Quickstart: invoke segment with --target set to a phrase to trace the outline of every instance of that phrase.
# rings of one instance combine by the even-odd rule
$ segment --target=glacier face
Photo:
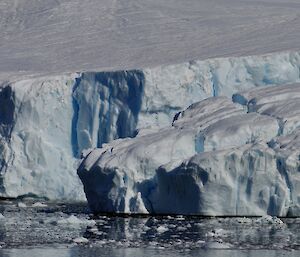
[[[235,132],[220,146],[216,143],[223,131],[217,128],[224,125],[220,120],[211,131],[205,131],[206,141],[200,132],[180,121],[179,116],[173,125],[187,132],[183,136],[176,131],[163,130],[161,137],[156,138],[161,128],[170,124],[175,114],[194,103],[212,96],[230,96],[236,92],[247,89],[298,82],[299,80],[300,55],[297,51],[257,56],[212,59],[201,61],[193,61],[180,64],[163,66],[139,70],[112,72],[89,72],[73,75],[33,79],[3,84],[0,89],[0,113],[1,195],[15,197],[23,194],[32,193],[52,199],[84,199],[84,195],[75,171],[82,151],[103,146],[98,152],[107,149],[106,143],[118,138],[138,136],[135,140],[141,140],[143,134],[154,133],[152,139],[149,139],[149,156],[153,155],[151,162],[139,164],[142,171],[138,176],[138,180],[150,179],[148,187],[152,187],[151,177],[158,166],[166,163],[171,159],[176,162],[200,152],[217,149],[221,147],[238,146],[256,139],[269,140],[282,129],[286,135],[296,126],[297,121],[290,117],[290,127],[281,128],[280,118],[275,120],[268,116],[260,116],[258,110],[247,117],[258,126],[250,126],[248,122],[242,122],[244,110],[251,106],[247,96],[236,95],[237,105],[225,98],[218,98],[226,108],[220,109],[219,102],[208,100],[209,104],[200,108],[212,117],[227,116],[235,126],[227,128]],[[142,200],[142,193],[132,198],[134,203],[130,208],[146,211],[145,205]],[[174,151],[166,150],[162,142],[167,136],[174,137],[167,142]],[[208,115],[203,127],[213,122]],[[240,120],[230,118],[232,114],[240,115]],[[189,110],[191,121],[194,114],[192,106]],[[126,161],[126,148],[124,148],[124,161]],[[179,137],[174,147],[173,141]],[[192,143],[187,147],[185,141]],[[281,110],[278,106],[278,118]],[[185,118],[189,114],[185,110]]]
[[[16,197],[23,194],[31,193],[53,199],[67,198],[68,199],[83,199],[83,195],[78,189],[78,179],[74,176],[75,160],[72,156],[71,140],[70,133],[72,127],[70,122],[70,118],[73,114],[72,101],[72,92],[73,78],[69,77],[61,77],[48,80],[33,80],[23,81],[3,87],[0,93],[1,105],[6,107],[1,110],[1,160],[2,162],[1,173],[3,183],[1,193],[5,196]]]
[[[74,151],[77,155],[85,149],[99,147],[103,144],[120,137],[129,137],[134,135],[141,106],[143,91],[145,82],[144,75],[141,71],[122,71],[118,72],[94,73],[83,74],[77,80],[73,90],[73,105],[75,112],[73,120],[74,129],[73,133],[74,143]]]
[[[294,121],[299,120],[299,101],[300,83],[247,91],[235,94],[232,98],[220,97],[209,98],[194,104],[177,116],[172,125],[153,131],[148,130],[132,139],[119,139],[89,153],[79,167],[78,173],[84,185],[87,198],[92,210],[96,212],[102,211],[136,213],[159,213],[217,215],[262,215],[266,214],[280,216],[300,216],[300,203],[299,199],[300,185],[299,160],[300,148],[298,147],[300,124]],[[244,108],[241,102],[249,108]]]

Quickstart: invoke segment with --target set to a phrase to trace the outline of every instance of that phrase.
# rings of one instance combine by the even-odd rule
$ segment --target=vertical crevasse
[[[105,72],[93,73],[83,73],[74,86],[73,97],[73,106],[74,110],[73,125],[73,141],[76,146],[76,154],[87,148],[101,147],[102,144],[118,138],[130,137],[134,135],[142,101],[145,79],[142,71],[132,70],[134,71]]]

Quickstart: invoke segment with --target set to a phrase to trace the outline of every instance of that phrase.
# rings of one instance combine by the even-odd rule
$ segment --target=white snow
[[[177,116],[172,125],[153,131],[148,130],[132,139],[119,139],[91,152],[84,160],[78,169],[78,173],[84,185],[87,198],[92,211],[136,212],[134,199],[139,194],[146,209],[151,213],[199,214],[206,215],[275,215],[280,216],[299,215],[299,156],[300,152],[298,147],[299,129],[296,125],[285,130],[286,121],[279,118],[276,112],[278,105],[287,107],[280,110],[280,118],[289,116],[291,120],[300,119],[297,110],[289,109],[292,93],[294,102],[298,100],[300,85],[294,84],[254,90],[239,94],[238,99],[247,99],[242,104],[233,97],[234,104],[230,99],[223,97],[210,98],[194,104]],[[261,112],[264,104],[268,104],[269,113]],[[249,112],[242,108],[244,104],[248,106]],[[249,103],[257,103],[251,110]]]
[[[49,0],[45,1],[37,0],[26,1],[18,0],[0,0],[0,80],[20,79],[24,76],[58,74],[62,74],[66,72],[116,70],[143,67],[152,67],[164,64],[179,63],[189,60],[202,59],[225,56],[258,55],[273,52],[295,50],[299,50],[300,19],[298,14],[300,7],[298,0],[261,0],[257,1],[249,0],[189,0],[188,4],[181,0],[113,0]],[[273,66],[269,66],[267,72],[277,70]],[[280,69],[289,69],[290,65],[284,65]],[[260,70],[254,69],[259,75]],[[243,74],[243,67],[239,69]]]

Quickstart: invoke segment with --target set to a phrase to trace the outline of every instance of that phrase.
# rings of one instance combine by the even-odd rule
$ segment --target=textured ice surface
[[[1,133],[0,139],[1,143],[1,173],[2,179],[1,188],[2,194],[13,197],[29,193],[54,199],[58,198],[79,199],[83,198],[81,191],[78,187],[78,179],[74,176],[75,160],[72,156],[71,139],[71,135],[72,125],[71,118],[73,114],[72,101],[72,95],[73,77],[60,77],[58,78],[23,81],[5,86],[2,88],[0,93],[1,109],[0,113],[1,121],[0,129]]]
[[[114,139],[135,136],[138,132],[140,140],[142,135],[152,132],[171,123],[175,114],[194,103],[212,96],[229,95],[245,89],[299,82],[300,55],[296,51],[258,56],[211,59],[130,71],[85,73],[62,76],[23,80],[12,83],[3,83],[0,89],[0,154],[1,185],[0,190],[2,195],[15,197],[21,195],[31,193],[53,199],[84,199],[82,188],[76,174],[77,162],[83,150],[87,154],[89,149],[104,146],[102,150],[107,148],[104,144]],[[282,128],[281,119],[283,114],[279,105],[274,112],[278,119],[255,113],[247,115],[248,121],[243,120],[243,109],[247,109],[246,96],[240,96],[236,99],[244,99],[242,104],[234,104],[226,98],[219,98],[216,103],[210,99],[202,103],[203,117],[199,113],[198,125],[189,126],[187,121],[182,124],[179,118],[174,124],[174,131],[164,130],[161,137],[151,136],[147,140],[152,147],[147,155],[158,155],[148,164],[141,163],[142,171],[138,176],[144,179],[143,173],[152,174],[152,171],[144,171],[144,166],[156,168],[171,159],[180,160],[196,153],[227,146],[237,146],[258,138],[269,141],[279,131],[287,133],[297,127],[297,117],[291,112],[286,116],[288,125]],[[162,141],[167,136],[178,139],[173,152],[164,148]],[[223,133],[219,126],[225,126],[234,133],[227,135],[227,140],[222,141],[222,145],[216,146],[216,141]],[[197,104],[185,111],[185,118],[192,118],[197,112]],[[193,141],[200,127],[204,133],[197,135],[196,145],[186,147],[185,141]],[[137,196],[135,205],[142,209],[141,198]],[[289,110],[296,109],[297,104],[293,101]],[[185,133],[179,133],[179,126],[183,126]],[[209,131],[203,128],[214,122]],[[218,119],[225,116],[229,119],[225,122]],[[268,112],[266,105],[261,112]],[[124,147],[124,156],[128,155]],[[203,134],[207,139],[203,142]],[[167,144],[173,144],[173,139]],[[224,108],[220,109],[221,104]]]
[[[144,67],[153,67],[158,65],[183,62],[188,60],[247,55],[255,55],[281,51],[299,50],[300,19],[299,15],[300,5],[298,0],[261,0],[257,1],[249,0],[189,0],[188,4],[181,0],[66,0],[49,0],[45,1],[37,0],[26,1],[18,0],[1,0],[0,7],[0,80],[40,74],[61,74],[67,72],[115,70]]]
[[[300,120],[296,107],[300,88],[300,84],[294,84],[254,90],[236,94],[231,99],[224,97],[210,98],[194,104],[177,115],[171,126],[154,131],[147,131],[132,139],[119,139],[89,153],[78,169],[78,173],[84,185],[87,198],[93,211],[126,212],[172,213],[179,214],[223,215],[274,215],[279,216],[300,215],[299,189],[299,124],[288,122]],[[291,100],[294,104],[290,105]]]

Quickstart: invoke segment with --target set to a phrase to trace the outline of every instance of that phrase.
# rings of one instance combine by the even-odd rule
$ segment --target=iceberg
[[[234,94],[232,98],[222,97],[214,97],[195,103],[175,116],[173,123],[166,127],[155,130],[147,130],[134,138],[119,139],[87,153],[78,170],[78,174],[83,183],[89,205],[94,212],[110,212],[166,214],[191,214],[215,216],[254,216],[258,215],[287,216],[300,216],[299,205],[300,179],[299,170],[300,160],[299,136],[300,130],[299,121],[300,83],[280,86],[254,89]]]
[[[285,102],[279,107],[261,107],[258,100],[255,106],[251,95],[236,94],[234,104],[228,97],[235,93],[250,89],[265,88],[270,86],[288,84],[299,82],[300,52],[282,52],[256,56],[232,57],[193,61],[177,64],[160,66],[138,70],[107,72],[88,72],[57,76],[33,78],[10,82],[0,83],[0,196],[16,197],[27,194],[31,194],[52,199],[85,200],[85,195],[76,171],[81,158],[86,156],[92,149],[99,148],[87,158],[93,157],[94,153],[112,149],[113,154],[118,149],[123,152],[122,159],[135,167],[135,157],[129,152],[136,152],[142,141],[146,140],[149,144],[146,161],[139,163],[141,172],[132,179],[129,175],[127,180],[142,181],[149,179],[148,188],[152,187],[153,172],[161,165],[171,160],[175,162],[202,152],[221,150],[225,147],[236,147],[259,140],[270,141],[280,132],[282,136],[290,134],[299,125],[293,110],[297,110],[295,101],[290,102],[289,112],[282,113]],[[126,208],[144,211],[148,210],[143,201],[144,193],[134,195],[131,205],[126,202]],[[243,120],[246,109],[252,110],[247,117],[250,121]],[[226,126],[232,133],[224,133],[220,126]],[[227,140],[223,140],[221,145],[218,139],[227,135]],[[134,140],[128,139],[118,141],[119,138],[135,138]],[[197,111],[198,107],[203,111],[203,116]],[[192,105],[206,98],[205,102]],[[126,194],[117,190],[115,194]],[[126,143],[131,150],[126,151]],[[117,146],[106,145],[111,142]],[[173,151],[166,149],[167,144]],[[216,101],[210,97],[219,97]],[[289,94],[296,97],[296,92]],[[172,130],[168,127],[173,122]],[[220,117],[228,117],[221,121]],[[181,111],[191,106],[187,111]],[[266,116],[261,113],[271,113]]]

